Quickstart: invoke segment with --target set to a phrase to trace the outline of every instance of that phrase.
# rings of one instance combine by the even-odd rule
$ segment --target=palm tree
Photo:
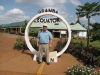
[[[76,23],[80,23],[81,25],[80,20],[79,18],[83,16],[81,16],[82,10],[83,9],[77,8],[76,11],[77,19]]]
[[[90,23],[91,25],[90,20],[91,17],[96,15],[100,15],[100,2],[94,2],[90,3],[89,2],[85,3],[82,7],[82,5],[79,5],[77,9],[76,9],[79,15],[79,17],[84,17],[85,15],[88,21],[87,34],[87,48],[89,45],[89,39],[90,41],[89,36],[90,32],[89,34],[90,28]]]

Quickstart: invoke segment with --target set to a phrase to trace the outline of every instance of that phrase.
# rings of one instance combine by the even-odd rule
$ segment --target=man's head
[[[47,24],[44,24],[43,27],[43,31],[46,31],[47,29]]]

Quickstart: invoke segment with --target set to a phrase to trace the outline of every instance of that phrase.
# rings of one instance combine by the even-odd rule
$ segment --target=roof
[[[67,27],[62,23],[64,22],[60,22],[58,23],[46,23],[47,24],[49,30],[50,29],[66,29]],[[37,22],[39,23],[32,23],[31,27],[38,28],[42,28],[43,26],[43,24],[46,24],[44,23],[43,23]]]
[[[26,25],[28,21],[20,21],[22,22],[17,22],[6,24],[4,24],[0,25],[2,27],[15,27],[22,26]]]
[[[59,29],[63,30],[67,29],[66,25],[62,22],[58,22],[60,23],[47,23],[48,27],[48,29]],[[87,29],[83,27],[83,26],[78,23],[73,25],[68,25],[70,26],[72,30],[82,30],[86,31]],[[36,23],[32,23],[31,27],[38,28],[42,28],[44,23],[38,23],[40,22]]]
[[[58,22],[60,23],[47,23],[48,27],[48,29],[59,29],[63,30],[67,29],[66,25],[62,22]],[[24,26],[29,22],[27,21],[23,21],[21,22],[16,22],[8,24],[2,24],[0,27],[13,27]],[[87,29],[83,27],[83,26],[78,23],[77,24],[71,25],[70,26],[72,30],[85,30],[86,32]],[[38,28],[42,28],[44,23],[39,23],[41,22],[35,23],[33,22],[31,26],[31,27]]]
[[[71,29],[74,30],[86,30],[84,31],[88,30],[81,25],[82,24],[77,23],[73,25],[70,25]]]

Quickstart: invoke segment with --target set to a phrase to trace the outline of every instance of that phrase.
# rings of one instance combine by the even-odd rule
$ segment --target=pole
[[[87,34],[87,47],[89,47],[89,43],[90,39],[89,36],[90,32],[89,34],[90,28],[89,29],[90,25],[90,16],[88,14],[87,19],[88,17],[88,23]]]

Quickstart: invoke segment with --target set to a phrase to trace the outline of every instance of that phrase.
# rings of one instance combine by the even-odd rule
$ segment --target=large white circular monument
[[[67,21],[61,16],[55,13],[49,12],[46,12],[38,14],[31,19],[28,23],[25,30],[25,41],[27,45],[27,46],[29,49],[33,54],[37,54],[37,52],[32,46],[29,40],[29,28],[36,18],[37,19],[39,17],[47,15],[54,16],[55,16],[61,19],[66,26],[68,28],[65,30],[68,30],[68,37],[66,37],[68,40],[65,46],[61,51],[56,54],[57,57],[63,54],[67,49],[70,43],[71,39],[71,30],[69,25]]]

